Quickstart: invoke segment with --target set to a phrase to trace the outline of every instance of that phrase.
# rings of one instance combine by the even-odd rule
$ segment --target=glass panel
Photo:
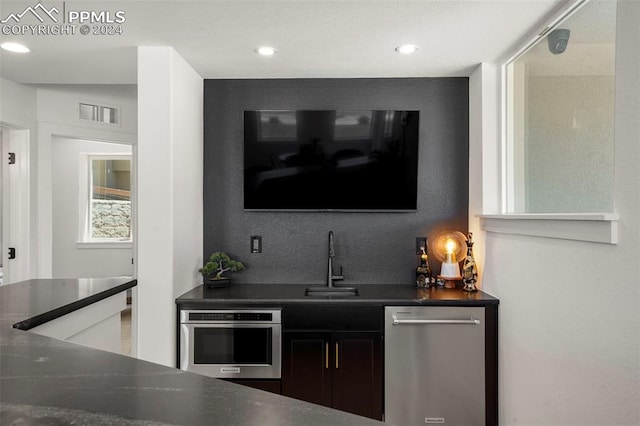
[[[117,110],[116,108],[106,107],[101,107],[102,113],[102,122],[110,124],[116,124],[117,122]]]
[[[79,117],[85,120],[98,121],[98,105],[93,105],[81,103],[79,105]]]
[[[230,364],[234,365],[249,364],[271,364],[271,354],[272,328],[194,328],[194,364]]]
[[[104,106],[81,103],[79,103],[79,119],[94,121],[109,124],[118,124],[118,108]]]
[[[613,210],[615,49],[616,1],[606,0],[588,3],[559,25],[536,45],[508,66],[509,105],[508,130],[511,164],[509,168],[511,173],[508,210],[512,212],[547,213],[605,212]]]
[[[131,163],[130,159],[91,159],[92,180],[90,237],[94,239],[104,239],[131,240],[131,192],[130,175]]]

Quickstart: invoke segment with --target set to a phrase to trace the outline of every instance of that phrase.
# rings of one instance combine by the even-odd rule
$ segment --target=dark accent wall
[[[410,79],[304,79],[262,80],[205,80],[204,100],[204,255],[206,260],[212,251],[224,251],[247,265],[247,271],[234,275],[234,281],[246,283],[322,284],[326,282],[328,250],[328,231],[334,230],[336,247],[334,265],[343,266],[344,284],[409,284],[414,282],[414,270],[420,260],[415,253],[415,237],[429,235],[443,228],[452,228],[467,232],[468,222],[468,78],[414,78]],[[405,213],[269,212],[243,212],[243,110],[286,109],[420,110],[420,133],[417,212]],[[264,251],[260,254],[250,254],[250,235],[262,235]],[[438,273],[439,265],[430,252],[430,263]]]

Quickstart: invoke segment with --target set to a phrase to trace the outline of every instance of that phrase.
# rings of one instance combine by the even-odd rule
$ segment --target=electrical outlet
[[[425,252],[427,249],[427,238],[425,237],[417,237],[416,240],[416,254],[421,255],[424,248]]]
[[[260,236],[251,236],[250,239],[250,249],[251,253],[262,253],[262,237]]]

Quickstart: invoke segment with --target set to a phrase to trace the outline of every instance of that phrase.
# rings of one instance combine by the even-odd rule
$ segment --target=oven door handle
[[[190,338],[192,331],[193,326],[186,324],[180,324],[180,349],[179,360],[180,364],[179,367],[181,370],[188,371],[189,366],[192,362],[190,359],[193,353],[193,350],[190,346],[191,340]]]

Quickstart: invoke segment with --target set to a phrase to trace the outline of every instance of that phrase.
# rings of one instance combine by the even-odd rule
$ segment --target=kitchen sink
[[[359,295],[358,289],[354,287],[326,287],[310,287],[306,288],[305,292],[305,296],[314,297],[354,297]]]

